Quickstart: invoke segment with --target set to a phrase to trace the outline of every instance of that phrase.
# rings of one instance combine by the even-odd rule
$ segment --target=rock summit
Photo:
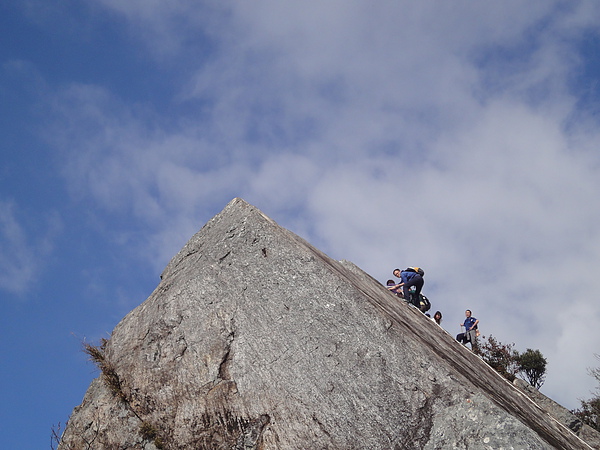
[[[422,313],[391,294],[379,282],[348,261],[335,261],[243,200],[237,197],[195,234],[167,266],[155,291],[116,326],[109,339],[95,350],[102,373],[91,384],[80,406],[74,409],[58,449],[265,449],[587,449],[591,448]]]

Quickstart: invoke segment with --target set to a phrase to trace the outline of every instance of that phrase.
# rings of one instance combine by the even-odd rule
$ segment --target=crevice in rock
[[[231,347],[235,337],[235,333],[233,331],[228,335],[225,350],[223,357],[219,366],[218,375],[219,379],[224,380],[231,380],[231,376],[229,370],[229,366],[231,362]]]
[[[231,253],[231,251],[228,251],[226,254],[219,258],[218,262],[219,262],[220,265]]]
[[[424,448],[430,439],[433,422],[434,413],[433,408],[435,399],[440,395],[441,387],[434,383],[432,395],[422,392],[425,396],[425,400],[422,405],[415,412],[411,418],[412,423],[407,423],[406,432],[401,446],[396,446],[396,448],[408,449],[412,449],[416,450]]]
[[[322,432],[329,438],[331,438],[331,434],[330,433],[322,422],[317,418],[315,414],[312,415],[312,420],[317,424]]]
[[[186,340],[184,336],[182,336],[178,339],[177,343],[181,346],[180,347],[178,355],[176,355],[174,359],[177,361],[182,359],[188,348],[188,345]]]

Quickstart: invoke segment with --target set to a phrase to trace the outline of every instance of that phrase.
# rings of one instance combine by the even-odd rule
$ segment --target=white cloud
[[[29,249],[27,244],[25,235],[20,225],[16,220],[14,214],[14,208],[12,204],[4,202],[0,205],[2,212],[0,216],[0,231],[2,239],[1,243],[2,249],[0,253],[0,285],[3,289],[13,292],[20,293],[24,291],[31,282],[34,277],[35,267],[35,259],[33,254]]]
[[[600,287],[591,271],[600,264],[598,189],[597,120],[575,109],[578,101],[570,91],[570,80],[581,63],[576,42],[589,28],[592,3],[523,2],[419,2],[305,2],[294,4],[266,0],[217,8],[181,0],[168,9],[160,2],[118,2],[104,0],[96,2],[129,19],[149,48],[188,68],[192,57],[199,55],[195,72],[174,98],[168,116],[151,107],[125,104],[102,87],[74,85],[57,96],[55,139],[68,162],[65,172],[75,192],[90,197],[112,214],[129,215],[143,224],[155,264],[160,269],[190,235],[234,196],[243,196],[280,223],[300,233],[334,257],[350,259],[383,282],[395,266],[415,264],[424,266],[434,308],[443,309],[450,333],[470,306],[485,330],[503,341],[514,341],[519,349],[538,348],[551,360],[545,392],[572,408],[594,385],[587,373],[600,333],[595,326],[600,312],[593,295]],[[567,126],[576,115],[579,124]]]
[[[595,154],[573,151],[562,125],[562,118],[544,115],[521,104],[499,102],[482,109],[479,119],[457,136],[439,140],[431,149],[439,155],[403,172],[401,163],[394,179],[384,161],[370,161],[338,167],[326,174],[313,191],[314,195],[308,207],[315,232],[335,257],[351,259],[383,282],[389,278],[394,267],[415,264],[427,268],[426,289],[435,307],[445,313],[447,330],[457,332],[463,310],[470,307],[481,321],[485,335],[493,334],[503,342],[515,342],[518,349],[540,348],[550,361],[549,374],[544,391],[571,407],[577,406],[575,398],[587,396],[595,381],[586,373],[600,336],[597,326],[600,310],[594,298],[600,286],[593,272],[600,264],[600,209],[594,199],[600,188]],[[591,134],[586,140],[598,142],[598,134]]]
[[[53,250],[54,246],[53,242],[56,234],[61,229],[61,221],[55,214],[46,220],[45,234],[37,236],[31,236],[27,231],[19,219],[19,213],[14,203],[10,201],[0,200],[0,289],[16,294],[23,294],[31,289],[36,282],[45,263],[45,259]]]

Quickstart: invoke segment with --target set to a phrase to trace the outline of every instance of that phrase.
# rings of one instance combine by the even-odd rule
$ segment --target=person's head
[[[435,318],[438,323],[441,322],[442,317],[442,313],[440,311],[436,311],[434,315],[434,320]]]
[[[396,269],[393,270],[393,275],[397,277],[400,277],[401,273],[401,270],[396,268]]]
[[[472,312],[470,311],[472,310],[466,310],[465,313],[466,317],[471,317]]]
[[[386,283],[387,285],[388,286],[392,286],[396,285],[396,282],[394,280],[390,279],[389,280],[388,279]]]

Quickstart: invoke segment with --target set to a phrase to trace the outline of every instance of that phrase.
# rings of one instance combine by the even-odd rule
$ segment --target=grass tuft
[[[83,345],[83,351],[88,355],[90,360],[100,369],[104,383],[114,395],[124,401],[126,400],[118,373],[112,364],[106,357],[105,349],[108,343],[107,339],[102,338],[99,346],[97,346],[84,342]]]

